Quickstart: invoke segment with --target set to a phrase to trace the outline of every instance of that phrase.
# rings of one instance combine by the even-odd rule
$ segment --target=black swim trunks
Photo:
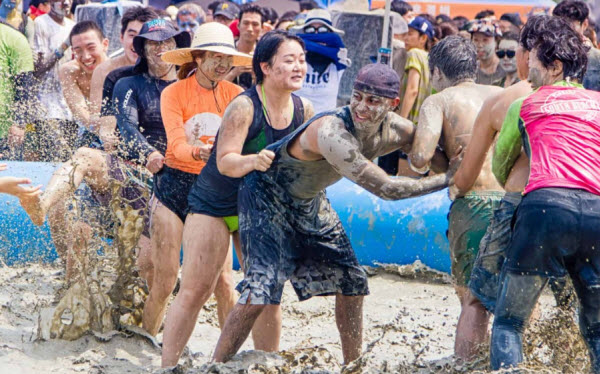
[[[198,175],[189,173],[176,169],[164,165],[162,169],[155,175],[154,180],[153,192],[155,196],[163,205],[176,214],[184,223],[187,214],[188,206],[188,194]]]

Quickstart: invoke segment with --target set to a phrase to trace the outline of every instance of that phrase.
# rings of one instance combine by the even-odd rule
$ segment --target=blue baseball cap
[[[417,15],[408,25],[408,27],[416,30],[423,34],[427,35],[427,36],[431,41],[434,37],[434,30],[433,26],[429,21],[422,17],[418,16]]]

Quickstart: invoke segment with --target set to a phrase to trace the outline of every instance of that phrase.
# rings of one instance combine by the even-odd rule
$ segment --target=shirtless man
[[[107,59],[107,52],[109,41],[104,36],[103,32],[94,21],[83,21],[76,24],[71,31],[69,36],[75,59],[59,67],[59,77],[62,88],[63,94],[75,121],[76,121],[88,131],[92,133],[96,133],[96,129],[91,120],[91,116],[89,104],[92,75],[96,68]],[[80,139],[87,147],[92,141],[92,135],[84,135],[87,139]]]
[[[414,141],[409,157],[409,163],[414,170],[423,174],[427,173],[438,143],[442,145],[447,156],[453,155],[461,148],[467,146],[478,113],[486,98],[500,91],[499,87],[481,85],[474,83],[477,72],[477,53],[473,44],[458,36],[452,36],[442,40],[429,52],[429,63],[433,73],[432,84],[438,93],[427,98],[422,106]],[[491,171],[491,157],[488,157],[472,188],[462,197],[454,199],[448,217],[448,232],[452,261],[452,274],[456,282],[455,286],[462,308],[457,327],[455,346],[455,354],[464,359],[469,359],[475,351],[475,347],[470,340],[483,341],[487,329],[487,311],[469,292],[467,286],[481,239],[485,233],[493,212],[504,193]],[[477,339],[469,338],[476,335]]]
[[[90,90],[90,104],[91,122],[95,124],[101,139],[110,149],[110,144],[114,144],[115,140],[114,131],[116,124],[116,120],[114,116],[99,117],[102,105],[102,96],[104,83],[105,79],[110,72],[116,69],[126,66],[132,66],[136,63],[138,56],[133,47],[133,38],[138,35],[143,24],[148,21],[159,17],[153,10],[145,7],[135,7],[126,11],[123,15],[121,22],[121,35],[120,39],[123,46],[124,54],[106,61],[102,63],[95,69],[91,79]]]
[[[227,361],[236,353],[247,337],[256,319],[266,305],[279,304],[285,281],[290,279],[300,299],[305,300],[313,296],[336,295],[336,322],[341,337],[344,362],[349,363],[360,356],[362,341],[362,310],[363,296],[369,294],[366,273],[359,264],[339,219],[325,196],[325,189],[345,176],[379,197],[390,200],[420,195],[441,189],[447,184],[450,177],[444,173],[420,180],[390,177],[370,160],[400,148],[409,151],[415,129],[411,122],[392,112],[399,103],[399,77],[388,65],[372,64],[361,68],[355,81],[350,105],[314,117],[291,134],[256,154],[244,156],[248,170],[255,170],[244,178],[238,197],[241,241],[244,262],[245,278],[238,286],[241,296],[226,322],[214,354],[214,361]],[[217,152],[217,166],[224,171],[232,161],[239,162],[239,151],[220,146],[218,141]],[[231,126],[222,125],[220,136],[228,137],[240,130],[236,121],[230,121]],[[227,111],[237,110],[230,106]]]

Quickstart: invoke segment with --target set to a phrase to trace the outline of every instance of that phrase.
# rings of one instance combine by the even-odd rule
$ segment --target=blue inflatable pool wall
[[[334,208],[338,213],[351,241],[360,263],[366,265],[374,265],[378,263],[411,264],[418,259],[428,266],[441,271],[450,272],[450,256],[448,242],[446,238],[447,222],[446,216],[450,205],[446,190],[421,197],[397,201],[384,201],[345,179],[327,189],[327,194]],[[7,265],[35,261],[50,262],[57,258],[47,222],[40,228],[34,226],[20,206],[17,198],[0,193],[0,257]],[[36,184],[46,185],[57,165],[46,163],[7,162],[10,168],[1,175],[27,176]]]

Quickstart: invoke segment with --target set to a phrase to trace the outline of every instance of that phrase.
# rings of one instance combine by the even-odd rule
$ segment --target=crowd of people
[[[350,60],[341,29],[335,27],[330,13],[310,1],[301,1],[299,11],[279,15],[272,9],[217,0],[205,9],[193,2],[180,3],[163,10],[138,6],[121,15],[121,55],[108,57],[109,42],[96,22],[71,20],[75,4],[62,0],[32,3],[28,12],[14,16],[15,1],[3,0],[0,14],[0,150],[7,160],[62,162],[45,188],[31,186],[28,178],[0,177],[0,192],[15,195],[35,225],[49,221],[56,249],[66,264],[66,282],[76,282],[79,275],[72,257],[81,251],[81,235],[105,235],[116,226],[112,203],[117,199],[142,213],[136,265],[149,290],[141,326],[154,337],[163,326],[162,367],[176,367],[203,306],[214,293],[222,333],[214,352],[214,361],[228,361],[252,332],[255,349],[277,352],[281,330],[281,298],[284,285],[289,279],[301,301],[316,296],[336,295],[335,311],[345,364],[361,356],[363,299],[369,293],[367,275],[357,260],[345,230],[326,197],[325,188],[345,177],[382,199],[395,200],[419,196],[449,187],[452,203],[447,218],[454,284],[461,306],[454,347],[457,358],[470,361],[488,338],[489,317],[494,314],[490,353],[492,370],[517,365],[523,360],[521,337],[544,286],[569,276],[579,299],[580,329],[590,351],[592,371],[600,373],[600,257],[594,247],[600,244],[600,96],[600,54],[588,6],[581,0],[563,0],[548,14],[533,14],[524,19],[514,12],[497,16],[487,9],[472,19],[415,13],[408,2],[392,1],[393,54],[389,65],[374,63],[359,68],[349,104],[338,106],[338,92]],[[234,292],[231,242],[242,265],[245,277]],[[177,297],[169,300],[182,272]],[[74,209],[76,224],[68,221]]]

